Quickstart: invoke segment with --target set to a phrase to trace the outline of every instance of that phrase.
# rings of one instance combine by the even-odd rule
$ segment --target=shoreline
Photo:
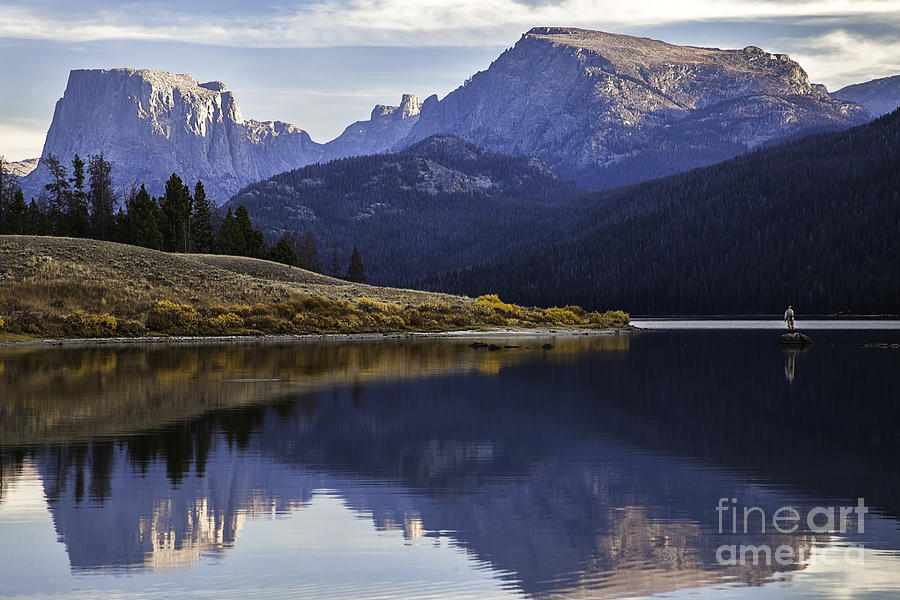
[[[235,335],[227,336],[154,336],[97,338],[51,338],[9,342],[0,342],[0,350],[20,348],[65,347],[69,348],[90,347],[123,347],[135,345],[191,345],[266,344],[275,343],[346,342],[388,340],[444,339],[476,340],[480,338],[500,339],[507,338],[571,337],[631,334],[637,332],[638,328],[629,326],[625,328],[594,329],[556,328],[477,330],[468,330],[433,332],[353,333]]]

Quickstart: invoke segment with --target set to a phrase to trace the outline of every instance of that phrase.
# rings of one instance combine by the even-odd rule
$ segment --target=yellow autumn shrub
[[[168,334],[193,334],[198,332],[201,319],[200,313],[190,305],[176,303],[166,300],[162,300],[157,302],[148,315],[147,324],[148,329]]]
[[[77,310],[65,317],[65,331],[67,335],[75,337],[109,337],[115,335],[118,325],[116,318],[109,314],[105,313],[101,314],[93,313],[82,310]]]
[[[551,307],[543,310],[542,313],[543,319],[547,322],[552,324],[567,325],[576,325],[581,323],[580,319],[573,311],[568,308]]]
[[[228,312],[219,315],[208,320],[208,325],[211,330],[222,333],[226,332],[230,330],[239,329],[244,327],[244,319],[233,312]]]
[[[589,317],[589,321],[591,325],[603,327],[626,327],[630,321],[630,315],[624,311],[618,310],[613,311],[607,311],[603,313],[595,312],[590,313]]]

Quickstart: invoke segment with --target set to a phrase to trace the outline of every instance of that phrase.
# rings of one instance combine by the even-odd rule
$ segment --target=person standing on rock
[[[789,331],[794,331],[794,312],[791,305],[787,309],[784,314],[784,320],[786,323]]]

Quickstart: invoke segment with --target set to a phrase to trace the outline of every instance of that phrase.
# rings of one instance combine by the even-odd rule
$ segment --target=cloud
[[[864,18],[900,24],[900,5],[894,0],[832,0],[828,1],[740,0],[725,2],[718,0],[622,2],[618,0],[564,0],[554,3],[529,4],[513,0],[341,0],[329,2],[315,2],[301,6],[256,14],[178,12],[161,5],[145,4],[125,5],[116,10],[102,9],[89,14],[66,14],[63,3],[53,14],[24,6],[0,6],[0,37],[79,42],[109,40],[156,40],[228,46],[272,48],[378,45],[388,46],[479,45],[507,44],[534,25],[577,25],[609,30],[692,21],[755,20],[770,18]]]
[[[41,120],[31,119],[1,119],[0,124],[0,155],[9,161],[16,161],[37,156],[42,148],[47,129],[47,123]]]
[[[843,29],[837,29],[820,35],[806,39],[796,44],[792,57],[804,67],[810,76],[811,80],[824,83],[833,91],[848,84],[857,83],[881,77],[900,74],[900,39],[895,36],[866,36]]]

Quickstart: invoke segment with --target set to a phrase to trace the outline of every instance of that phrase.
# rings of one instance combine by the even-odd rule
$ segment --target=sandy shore
[[[469,330],[438,332],[355,333],[343,334],[263,335],[231,336],[150,336],[126,338],[85,338],[39,339],[16,342],[0,342],[0,349],[38,347],[105,347],[164,344],[173,345],[263,344],[282,343],[339,342],[408,339],[469,339],[473,340],[490,339],[595,336],[628,334],[636,330],[630,327],[611,329],[576,329],[554,328],[478,330]]]

